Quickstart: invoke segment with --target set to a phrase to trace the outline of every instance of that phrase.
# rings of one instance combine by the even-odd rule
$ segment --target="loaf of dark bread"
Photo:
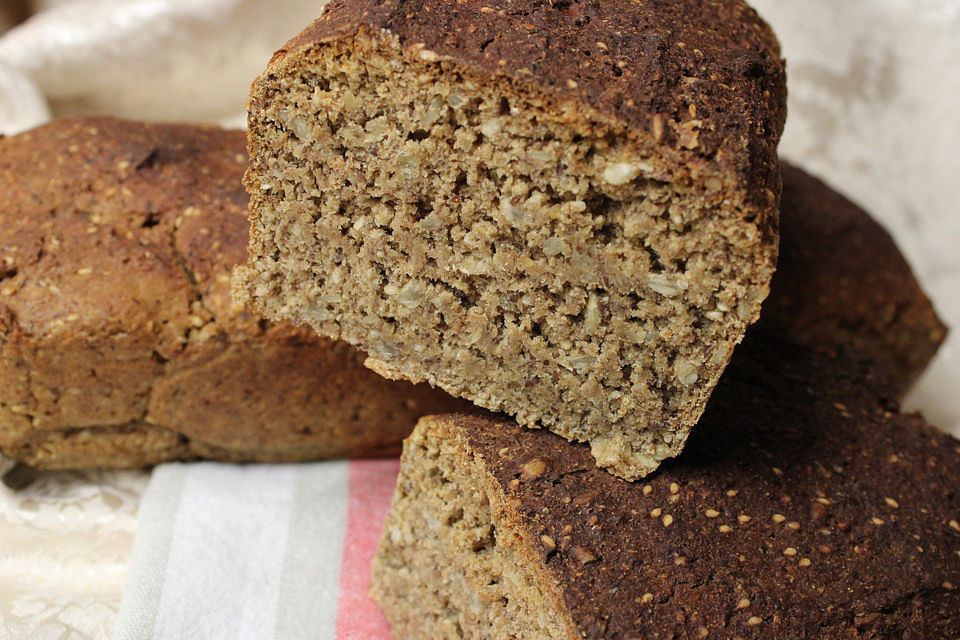
[[[389,378],[429,382],[486,408],[507,412],[525,426],[549,428],[570,440],[588,441],[599,464],[626,478],[639,478],[678,453],[746,327],[757,318],[774,269],[779,185],[776,149],[785,116],[785,81],[778,45],[768,26],[741,0],[642,2],[627,0],[547,3],[525,0],[333,0],[322,17],[278,52],[251,92],[250,113],[251,260],[238,293],[272,319],[307,323],[322,334],[358,345],[371,355],[367,365]]]
[[[265,322],[235,306],[229,295],[231,268],[245,256],[248,235],[247,196],[240,181],[247,164],[243,133],[201,127],[150,125],[101,118],[61,120],[22,135],[0,140],[0,452],[38,467],[140,466],[173,459],[294,460],[391,453],[423,414],[466,404],[425,386],[386,381],[362,366],[363,357],[350,346],[314,336],[313,331]]]
[[[783,183],[780,224],[781,243],[777,270],[761,319],[797,342],[832,353],[846,352],[871,361],[878,375],[885,377],[897,394],[902,394],[924,369],[946,337],[946,329],[890,235],[863,210],[819,180],[786,163],[782,163]]]
[[[688,640],[749,638],[775,640],[928,639],[960,638],[960,443],[912,415],[901,415],[884,397],[887,387],[860,367],[786,343],[777,332],[753,329],[734,357],[681,456],[641,482],[628,483],[597,469],[586,447],[488,415],[425,417],[406,443],[398,486],[373,571],[373,594],[390,620],[395,638],[660,639]]]

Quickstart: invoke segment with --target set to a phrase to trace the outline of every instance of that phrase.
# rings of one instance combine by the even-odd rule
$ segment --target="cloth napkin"
[[[398,468],[396,459],[288,465],[169,464],[156,469],[140,506],[139,519],[142,525],[135,544],[114,637],[118,640],[191,640],[222,638],[236,640],[386,640],[391,636],[383,616],[368,596],[369,569],[386,517]]]

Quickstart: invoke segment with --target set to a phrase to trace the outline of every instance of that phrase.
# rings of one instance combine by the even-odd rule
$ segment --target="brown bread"
[[[363,356],[348,345],[317,337],[309,330],[264,322],[233,304],[229,295],[231,268],[244,257],[247,238],[247,197],[240,180],[247,163],[243,134],[202,127],[155,125],[98,118],[61,120],[0,143],[0,451],[37,467],[140,466],[173,459],[296,460],[391,453],[421,415],[466,404],[423,385],[386,381],[362,366]]]
[[[459,415],[424,418],[406,444],[396,494],[374,567],[373,593],[390,620],[395,638],[460,638],[733,639],[793,640],[888,639],[932,640],[960,637],[960,442],[927,425],[918,415],[901,415],[884,397],[887,387],[855,363],[839,361],[787,343],[777,333],[757,328],[739,348],[681,456],[641,482],[628,483],[597,469],[586,447],[488,415]]]
[[[4,321],[0,349],[9,383],[0,407],[0,445],[7,454],[43,467],[134,466],[170,459],[212,458],[274,460],[392,452],[420,414],[453,409],[443,395],[418,387],[385,382],[359,368],[361,356],[353,350],[290,327],[264,327],[226,301],[228,266],[242,259],[248,228],[241,210],[246,197],[237,185],[244,153],[241,134],[189,127],[153,127],[103,119],[63,121],[0,143],[3,221],[12,221],[0,233],[3,264],[0,300]],[[868,215],[799,170],[786,166],[782,231],[789,238],[763,318],[806,344],[833,352],[843,344],[909,379],[921,370],[942,338],[943,328],[892,241]],[[196,327],[189,349],[180,337],[163,337],[170,322],[182,332],[195,296],[178,258],[184,259],[216,320],[203,331],[218,336],[198,352]],[[129,331],[140,321],[124,364],[108,337],[116,331]],[[173,154],[158,167],[144,166],[120,176],[119,162],[135,163],[153,152]],[[39,381],[35,415],[27,410],[25,377]],[[170,350],[196,367],[154,361]],[[85,212],[109,223],[92,235]],[[178,260],[171,260],[170,225],[176,226]],[[121,202],[100,198],[125,187],[129,192]],[[95,313],[119,319],[115,329],[101,325]],[[124,245],[112,235],[121,227],[134,234]],[[138,281],[156,292],[152,304],[140,294]],[[871,264],[869,278],[855,277],[860,264]],[[72,398],[60,399],[58,389],[73,386]],[[819,291],[815,306],[797,303]],[[40,280],[57,287],[41,295]],[[843,250],[849,240],[856,251]],[[58,326],[56,335],[43,328]],[[174,215],[193,207],[190,215]],[[151,423],[141,419],[148,409]],[[847,327],[868,327],[854,333]]]
[[[741,0],[638,2],[628,0],[546,3],[520,0],[333,0],[322,17],[280,51],[254,85],[250,101],[251,260],[238,293],[272,319],[304,322],[324,335],[348,341],[370,353],[368,365],[387,377],[429,382],[487,408],[506,411],[526,426],[546,427],[571,440],[588,441],[599,464],[626,478],[639,478],[679,451],[747,326],[757,318],[773,272],[780,184],[776,153],[785,115],[785,80],[778,45],[768,26]]]

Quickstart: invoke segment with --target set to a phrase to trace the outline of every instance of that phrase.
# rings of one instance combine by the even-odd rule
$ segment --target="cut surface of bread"
[[[384,610],[397,640],[420,638],[512,638],[697,639],[710,638],[799,639],[960,638],[960,442],[927,425],[918,415],[899,415],[860,368],[781,342],[776,333],[750,333],[731,363],[682,455],[639,483],[624,482],[596,468],[587,448],[488,414],[425,417],[406,443],[398,485],[373,570],[372,594]]]
[[[393,453],[421,415],[468,404],[429,387],[385,380],[363,366],[364,356],[349,345],[316,336],[311,330],[267,322],[230,301],[231,268],[244,258],[248,236],[247,199],[240,180],[247,165],[243,133],[204,127],[143,124],[106,118],[70,119],[56,121],[0,143],[0,451],[14,459],[44,468],[141,466],[176,459],[200,459],[279,461]]]
[[[776,42],[766,25],[743,2],[601,3],[402,1],[331,3],[323,17],[278,53],[253,89],[250,104],[251,261],[242,272],[238,294],[272,319],[298,321],[365,349],[370,367],[387,377],[430,383],[489,409],[510,413],[524,426],[548,428],[571,440],[588,441],[599,464],[626,478],[639,478],[679,451],[747,326],[757,318],[774,270],[779,179],[775,153],[783,118],[783,71]]]

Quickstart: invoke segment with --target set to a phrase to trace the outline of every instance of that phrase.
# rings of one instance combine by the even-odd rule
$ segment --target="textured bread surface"
[[[926,367],[945,338],[947,330],[890,235],[862,209],[816,178],[789,164],[782,163],[783,189],[780,220],[780,254],[769,297],[764,303],[761,321],[774,326],[796,342],[832,353],[851,353],[872,362],[878,374],[886,377],[898,394],[902,394]]]
[[[466,404],[427,387],[383,380],[363,366],[363,356],[348,345],[317,337],[309,330],[263,321],[234,304],[229,295],[231,268],[244,259],[248,236],[247,199],[240,180],[247,163],[243,133],[201,127],[153,125],[99,118],[65,119],[0,142],[0,448],[5,455],[40,467],[139,466],[167,460],[201,458],[275,461],[392,453],[422,414]]]
[[[366,0],[331,3],[322,17],[279,52],[253,88],[250,103],[251,258],[237,292],[271,319],[307,323],[323,335],[348,341],[371,354],[367,365],[387,377],[428,382],[489,409],[510,413],[524,426],[548,428],[571,440],[589,441],[599,464],[626,478],[639,478],[679,451],[747,326],[757,318],[773,272],[780,183],[775,151],[784,118],[784,75],[776,39],[754,12],[738,0],[637,3],[622,0],[552,4],[524,1]]]
[[[488,415],[425,417],[406,443],[397,491],[374,566],[373,595],[383,608],[397,638],[513,638],[700,639],[706,638],[805,639],[943,639],[960,637],[960,442],[927,425],[918,415],[902,415],[884,398],[886,386],[859,367],[785,343],[778,334],[761,330],[751,332],[737,352],[681,456],[642,481],[630,484],[597,469],[586,447]]]

